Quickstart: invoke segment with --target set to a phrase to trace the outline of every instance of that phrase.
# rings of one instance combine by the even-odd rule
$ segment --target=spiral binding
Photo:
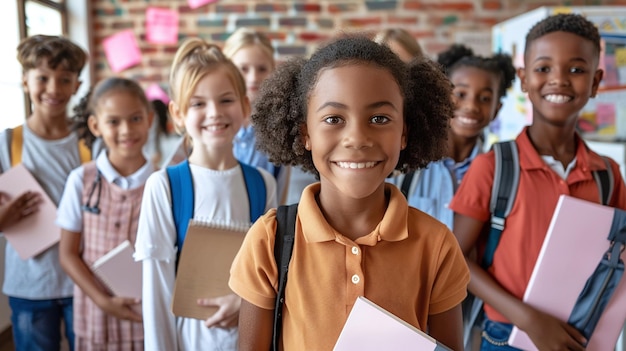
[[[247,232],[252,224],[248,222],[240,222],[220,219],[216,219],[203,217],[197,217],[189,221],[189,225],[198,226],[202,226],[212,228],[234,231],[239,232]]]

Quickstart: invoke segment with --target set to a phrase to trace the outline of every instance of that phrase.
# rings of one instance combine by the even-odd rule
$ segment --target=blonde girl
[[[141,314],[137,312],[140,301],[126,296],[115,296],[100,283],[89,268],[93,262],[126,240],[134,242],[136,234],[144,183],[155,168],[143,155],[142,149],[147,140],[153,116],[151,107],[140,86],[131,80],[120,78],[109,78],[98,84],[90,95],[83,99],[77,110],[77,127],[90,147],[96,137],[100,137],[107,148],[95,160],[76,169],[69,175],[58,210],[57,225],[61,226],[60,264],[75,283],[73,312],[74,314],[75,350],[143,350],[143,331]]]
[[[168,109],[177,128],[184,131],[190,141],[192,150],[187,160],[180,165],[188,168],[192,179],[193,190],[188,195],[193,198],[193,217],[209,221],[247,223],[252,221],[242,168],[232,151],[232,141],[250,112],[245,83],[236,66],[222,54],[219,48],[198,38],[192,38],[182,44],[175,56],[170,74],[171,101]],[[196,301],[201,306],[217,306],[219,310],[205,321],[174,316],[170,308],[176,273],[176,256],[183,244],[177,241],[177,228],[172,211],[172,194],[166,168],[153,174],[147,181],[136,243],[136,259],[143,262],[143,313],[146,350],[237,350],[238,331],[236,327],[241,299],[234,294]],[[276,206],[276,183],[269,173],[260,169],[266,189],[265,210]]]
[[[256,102],[262,82],[275,70],[274,49],[269,38],[263,33],[246,27],[237,29],[226,41],[224,47],[224,54],[237,66],[245,80],[247,95],[253,107]],[[287,168],[276,165],[269,161],[267,155],[256,148],[256,141],[254,129],[249,118],[246,118],[242,127],[237,134],[234,140],[233,147],[235,157],[242,162],[265,169],[274,176],[278,184],[278,198],[282,200],[286,187],[289,173]]]

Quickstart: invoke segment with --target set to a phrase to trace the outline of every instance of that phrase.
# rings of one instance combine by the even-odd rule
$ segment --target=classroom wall
[[[151,83],[161,83],[165,87],[168,77],[169,67],[178,45],[156,45],[145,41],[145,10],[151,6],[179,11],[179,41],[190,36],[199,36],[220,44],[238,27],[244,26],[255,27],[268,33],[273,40],[279,61],[293,55],[309,55],[320,42],[332,36],[338,31],[374,31],[388,27],[400,26],[410,31],[424,48],[427,54],[434,56],[454,42],[462,42],[474,47],[478,53],[490,53],[491,25],[540,6],[583,5],[626,5],[626,0],[590,0],[584,1],[542,0],[377,0],[342,0],[308,1],[296,0],[262,1],[222,0],[192,10],[187,4],[187,0],[153,0],[139,1],[117,0],[95,0],[93,4],[92,16],[95,72],[96,80],[112,75],[101,46],[103,39],[122,30],[129,29],[134,31],[142,52],[141,64],[123,71],[119,75],[135,79],[145,86]]]

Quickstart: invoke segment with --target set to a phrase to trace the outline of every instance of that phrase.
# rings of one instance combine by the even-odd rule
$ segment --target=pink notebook
[[[614,209],[561,194],[545,239],[526,291],[523,300],[530,305],[563,320],[567,321],[579,294],[588,278],[592,274],[609,245],[607,238],[612,224]],[[626,317],[626,278],[621,280],[602,315],[588,344],[586,350],[591,351],[600,351],[613,350],[615,346]],[[537,350],[528,335],[514,326],[508,343],[515,347],[530,351]],[[626,260],[626,253],[622,253],[622,259]]]
[[[12,199],[28,191],[32,191],[40,194],[42,200],[39,206],[38,212],[32,215],[26,219],[4,230],[3,234],[21,258],[25,260],[34,257],[49,248],[60,240],[60,229],[55,225],[56,215],[56,206],[29,171],[22,164],[18,164],[0,175],[0,191],[7,193]]]
[[[407,351],[411,350],[430,351],[444,351],[449,349],[438,343],[435,339],[372,302],[365,297],[359,296],[356,301],[348,317],[333,351],[377,351],[382,350]]]
[[[130,241],[126,240],[94,262],[91,269],[106,287],[116,296],[141,299],[142,295],[142,266],[141,262],[136,262],[133,257],[134,250]]]

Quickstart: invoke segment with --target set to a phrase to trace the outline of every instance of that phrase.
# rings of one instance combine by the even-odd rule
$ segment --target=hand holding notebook
[[[172,312],[177,316],[205,320],[217,311],[217,306],[200,306],[197,300],[208,298],[224,296],[233,293],[228,286],[230,267],[248,229],[248,225],[223,225],[191,220],[189,225],[185,240],[178,263],[174,292],[172,302]]]
[[[15,198],[28,191],[37,193],[40,197],[40,202],[36,212],[11,226],[4,229],[3,233],[11,245],[19,255],[24,260],[34,257],[56,243],[60,240],[60,229],[55,225],[56,213],[56,206],[48,196],[38,182],[26,168],[21,163],[0,175],[0,191],[6,194],[11,198]]]
[[[94,273],[109,290],[116,296],[130,298],[141,299],[142,295],[142,267],[141,262],[136,262],[133,257],[134,250],[130,241],[126,240],[94,262],[91,268]]]

